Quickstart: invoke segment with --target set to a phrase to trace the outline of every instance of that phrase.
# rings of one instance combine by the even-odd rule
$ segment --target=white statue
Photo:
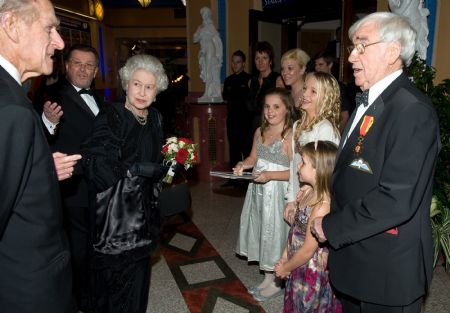
[[[416,30],[417,34],[416,45],[416,50],[418,53],[418,55],[421,59],[426,60],[427,53],[427,49],[429,44],[428,38],[428,32],[427,17],[430,13],[428,9],[423,7],[423,0],[389,0],[389,6],[392,12],[397,14],[403,16],[407,17],[412,27]]]
[[[205,84],[205,92],[198,100],[198,102],[223,102],[221,93],[220,72],[222,64],[223,52],[222,42],[218,33],[213,24],[211,16],[211,10],[207,7],[203,7],[200,11],[203,21],[202,25],[200,25],[194,35],[193,39],[194,43],[200,43],[199,62],[201,72],[200,76]]]

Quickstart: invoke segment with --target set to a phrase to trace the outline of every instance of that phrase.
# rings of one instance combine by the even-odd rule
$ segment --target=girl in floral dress
[[[308,184],[311,188],[301,189],[299,196],[296,213],[288,237],[287,246],[275,268],[276,276],[287,279],[284,300],[284,313],[342,313],[342,308],[335,296],[329,282],[327,263],[328,259],[328,249],[317,241],[310,231],[310,223],[314,218],[328,214],[330,209],[330,181],[333,170],[337,148],[335,144],[329,141],[317,141],[306,144],[301,151],[302,162],[298,164],[299,179],[303,184]]]

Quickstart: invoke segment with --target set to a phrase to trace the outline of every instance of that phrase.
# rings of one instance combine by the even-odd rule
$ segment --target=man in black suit
[[[39,119],[20,84],[29,78],[52,72],[52,57],[55,51],[63,49],[64,43],[57,31],[58,22],[52,4],[47,0],[20,1],[6,0],[1,2],[0,11],[1,22],[0,27],[0,191],[1,198],[0,212],[0,312],[5,313],[63,313],[70,312],[70,298],[71,284],[70,255],[66,237],[63,229],[58,180],[70,177],[75,162],[80,156],[67,156],[57,152],[53,159]]]
[[[252,147],[243,135],[250,132],[248,122],[250,114],[247,109],[246,102],[249,90],[249,81],[252,76],[245,71],[246,56],[241,50],[237,50],[232,54],[231,61],[231,66],[233,73],[225,79],[223,89],[223,99],[227,101],[227,134],[229,145],[229,162],[232,167],[249,155]],[[228,180],[222,187],[235,186],[235,180]]]
[[[364,91],[361,103],[352,115],[343,133],[332,181],[333,194],[330,215],[312,220],[312,232],[323,242],[326,238],[330,244],[329,265],[331,282],[340,294],[345,313],[361,312],[365,313],[380,312],[420,312],[423,297],[430,285],[432,274],[432,238],[430,222],[430,209],[434,171],[440,146],[439,131],[437,116],[429,100],[414,86],[403,72],[403,67],[409,65],[413,56],[416,36],[414,31],[406,19],[392,13],[378,12],[367,16],[353,25],[348,32],[354,46],[349,47],[349,60],[352,65],[356,84]]]
[[[90,86],[98,71],[99,57],[98,52],[91,46],[77,44],[70,47],[65,56],[65,67],[66,77],[56,84],[49,87],[46,95],[50,100],[45,103],[42,118],[47,130],[51,135],[49,139],[52,150],[70,154],[79,152],[80,146],[90,135],[93,122],[102,106],[102,100]],[[88,269],[89,235],[88,188],[83,175],[81,166],[77,165],[72,179],[60,183],[63,203],[65,224],[69,239],[72,258],[73,274],[73,288],[77,309],[89,312],[89,283],[90,277]]]

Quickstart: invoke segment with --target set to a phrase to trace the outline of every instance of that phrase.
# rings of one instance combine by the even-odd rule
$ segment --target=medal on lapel
[[[365,137],[369,131],[374,121],[374,117],[369,115],[365,115],[362,122],[360,126],[359,135],[357,141],[357,143],[354,149],[355,154],[358,155],[362,152],[363,144]]]
[[[374,117],[369,115],[365,115],[362,122],[360,126],[359,135],[356,144],[354,148],[355,158],[350,165],[350,167],[372,174],[373,173],[369,164],[359,156],[363,148],[363,144],[366,136],[374,122]]]

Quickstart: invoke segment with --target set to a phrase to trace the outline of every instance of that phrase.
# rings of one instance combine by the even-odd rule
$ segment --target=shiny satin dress
[[[284,249],[289,229],[288,224],[284,221],[283,214],[285,203],[285,199],[288,183],[287,181],[277,181],[273,180],[264,184],[254,183],[249,184],[241,215],[240,224],[239,236],[236,249],[237,254],[248,257],[248,261],[258,261],[261,269],[267,271],[273,271],[275,263],[278,261]],[[270,171],[280,171],[289,170],[289,158],[283,151],[283,140],[278,140],[267,146],[263,145],[259,138],[256,144],[257,160],[253,170],[255,172]]]

